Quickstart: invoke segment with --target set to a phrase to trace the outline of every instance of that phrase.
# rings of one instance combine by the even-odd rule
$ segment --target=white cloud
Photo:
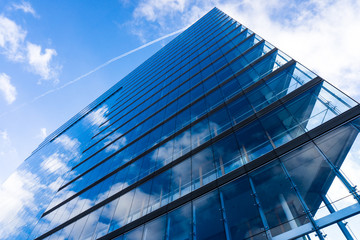
[[[16,100],[16,97],[17,93],[16,88],[12,85],[10,81],[10,77],[6,74],[4,73],[0,73],[0,92],[2,92],[3,96],[8,104],[10,104]]]
[[[9,138],[8,139],[8,135],[7,131],[1,131],[0,129],[0,139],[4,140],[8,140]]]
[[[0,16],[0,53],[6,56],[9,60],[21,63],[25,63],[29,70],[35,74],[39,75],[41,79],[40,79],[39,83],[43,80],[48,80],[52,79],[56,82],[58,81],[57,77],[60,70],[61,70],[61,66],[52,63],[52,58],[58,54],[55,49],[46,48],[43,52],[41,46],[24,40],[26,39],[27,32],[18,25],[13,21],[1,15]]]
[[[57,55],[56,51],[53,49],[45,49],[45,52],[42,53],[42,47],[38,45],[28,42],[27,45],[27,55],[28,63],[30,66],[33,72],[39,75],[43,80],[56,79],[57,77],[57,69],[53,67],[51,67],[50,62],[52,58],[52,57]]]
[[[328,0],[324,1],[310,0],[306,1],[274,0],[263,1],[257,0],[246,0],[242,1],[232,0],[222,1],[218,0],[200,1],[195,0],[173,1],[159,0],[154,3],[150,0],[143,0],[137,4],[133,13],[134,31],[141,39],[152,37],[154,33],[163,34],[174,28],[180,28],[194,21],[216,6],[273,44],[277,47],[350,95],[360,101],[360,85],[358,80],[360,73],[360,46],[358,42],[360,35],[360,2],[352,0]],[[152,31],[142,30],[145,26]]]
[[[105,141],[103,145],[108,147],[105,148],[105,152],[114,152],[118,150],[126,144],[127,140],[125,136],[124,136],[120,138],[119,137],[123,135],[122,133],[116,133],[116,132],[111,135],[110,134],[107,138],[106,137],[107,141]],[[111,145],[108,146],[106,146],[112,142],[113,142]],[[119,139],[117,139],[118,137]]]
[[[0,188],[0,205],[2,210],[0,212],[0,234],[2,238],[6,238],[10,236],[21,229],[26,223],[26,219],[22,218],[25,212],[24,208],[29,208],[35,210],[39,207],[34,204],[34,193],[40,189],[44,187],[37,182],[37,176],[29,172],[23,171],[16,171],[8,178]]]
[[[322,1],[314,1],[314,0],[297,3],[289,1],[272,0],[267,2],[259,1],[245,1],[240,4],[224,4],[219,7],[242,23],[256,32],[270,42],[321,76],[352,96],[360,99],[358,79],[360,72],[360,65],[355,63],[360,62],[360,47],[357,40],[360,36],[360,16],[358,13],[360,10],[360,2],[348,0]]]
[[[93,111],[89,114],[86,117],[86,118],[90,123],[92,125],[96,126],[100,126],[103,122],[107,121],[106,115],[108,112],[108,107],[106,106],[101,106],[103,107],[96,109],[98,110]],[[103,125],[104,126],[108,125],[108,122]]]
[[[148,21],[154,21],[152,22],[159,20],[162,16],[167,16],[174,13],[178,11],[183,12],[185,8],[186,0],[154,0],[150,1],[144,1],[139,3],[139,4],[135,9],[133,14],[135,18],[139,17],[143,17]]]
[[[47,135],[47,129],[45,128],[41,128],[40,131],[39,137],[43,140],[47,137],[48,133]]]
[[[35,11],[29,2],[22,1],[21,3],[17,4],[15,3],[12,5],[13,9],[18,10],[20,10],[24,12],[25,13],[29,13],[33,15],[35,17],[37,16]]]
[[[19,159],[19,157],[18,153],[16,149],[13,145],[11,140],[8,134],[7,130],[0,130],[0,165],[2,166],[6,166],[6,168],[1,168],[0,171],[0,183],[1,183],[6,180],[7,177],[14,171],[18,164],[20,164],[22,159]]]
[[[193,17],[190,19],[182,19],[181,15],[186,13],[188,8],[190,5],[190,1],[184,0],[143,0],[138,3],[133,12],[133,19],[122,25],[129,27],[129,29],[132,33],[140,38],[142,42],[147,42],[151,39],[160,35],[165,35],[176,30],[181,29],[190,24]]]
[[[27,32],[24,30],[13,21],[1,15],[0,16],[0,41],[1,53],[7,56],[10,60],[17,61],[23,60],[24,58],[22,51],[20,50],[26,36]]]
[[[80,143],[76,138],[71,138],[67,135],[66,134],[62,134],[62,135],[56,138],[54,142],[58,144],[61,144],[64,149],[70,151],[75,151],[79,147]]]
[[[54,173],[59,172],[59,169],[61,170],[60,172],[65,172],[69,171],[69,169],[62,159],[66,159],[67,158],[64,154],[54,153],[42,161],[40,165],[43,169],[44,170],[50,173]]]

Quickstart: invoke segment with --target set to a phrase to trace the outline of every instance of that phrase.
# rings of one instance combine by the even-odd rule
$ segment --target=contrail
[[[118,56],[113,58],[98,66],[86,73],[66,83],[59,87],[50,90],[36,97],[30,101],[26,102],[15,108],[11,110],[0,115],[0,117],[6,116],[9,112],[13,112],[18,110],[29,104],[34,102],[54,92],[56,92],[70,85],[71,85],[88,76],[110,64],[120,59],[151,45],[160,41],[167,38],[182,32],[189,27],[185,27],[181,29],[156,39],[136,48]]]

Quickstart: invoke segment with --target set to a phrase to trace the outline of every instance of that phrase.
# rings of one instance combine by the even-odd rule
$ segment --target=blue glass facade
[[[219,10],[215,8],[132,72],[46,139],[11,177],[21,182],[22,201],[15,206],[11,217],[0,221],[0,232],[4,239],[137,239],[207,239],[326,239],[354,239],[360,236],[360,197],[356,185],[360,183],[359,139],[358,135],[360,128],[359,107],[356,102],[257,35]]]

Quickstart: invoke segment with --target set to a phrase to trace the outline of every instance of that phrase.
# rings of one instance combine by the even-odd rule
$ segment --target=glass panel
[[[225,232],[222,217],[221,210],[220,212],[221,206],[219,200],[218,191],[214,191],[209,193],[202,197],[193,201],[193,213],[194,229],[194,233],[195,239],[200,240],[218,240],[225,239]]]
[[[231,235],[231,239],[246,239],[258,234],[264,230],[260,215],[247,177],[244,177],[228,184],[220,189],[220,195],[224,204],[224,209],[226,217],[226,221]]]
[[[339,113],[343,112],[356,105],[356,102],[355,102],[337,89],[326,82],[323,82],[323,88],[322,86],[321,97],[326,100],[326,104],[336,112]]]
[[[241,88],[236,78],[233,78],[232,80],[221,86],[222,91],[226,99],[230,99],[233,96],[243,90]]]
[[[191,240],[192,238],[192,221],[191,203],[189,203],[173,211],[168,214],[167,233],[168,238],[172,240]]]
[[[308,144],[300,148],[299,148],[282,158],[283,162],[299,191],[313,215],[318,218],[316,214],[324,198],[328,198],[329,202],[336,202],[340,209],[356,203],[356,202],[347,190],[344,185],[341,184],[329,165],[320,153],[319,153],[314,144]],[[320,217],[323,216],[324,211],[320,211]],[[350,195],[350,199],[345,199],[349,197]]]
[[[111,196],[116,193],[122,189],[124,184],[126,175],[128,168],[124,168],[115,174],[115,178],[110,190],[109,196]]]
[[[356,238],[356,237],[360,236],[360,228],[357,226],[360,226],[360,216],[359,214],[352,217],[348,218],[343,221],[346,226],[346,227],[350,232],[354,238],[355,240]]]
[[[233,75],[233,72],[231,68],[229,67],[231,66],[227,66],[223,68],[218,72],[217,71],[216,76],[218,80],[219,84],[223,82],[227,79]],[[223,92],[226,97],[228,92],[224,92],[223,90]]]
[[[166,225],[166,215],[164,215],[150,222],[145,224],[143,236],[142,240],[160,240],[164,239],[165,235]]]
[[[102,209],[94,234],[94,238],[96,239],[101,237],[107,234],[109,227],[112,216],[113,217],[118,201],[118,199],[112,201],[100,209]]]
[[[73,225],[74,225],[72,230],[70,234],[67,238],[69,240],[76,240],[80,239],[80,236],[84,227],[89,216],[88,214],[87,216],[85,216],[76,221]]]
[[[144,226],[143,225],[125,234],[124,235],[123,240],[140,240],[142,239]]]
[[[173,130],[177,131],[181,129],[190,123],[190,108],[188,108],[184,110],[176,116],[176,129]]]
[[[139,172],[141,168],[142,161],[138,161],[140,160],[137,161],[136,161],[130,165],[128,167],[127,175],[126,179],[126,183],[128,186],[132,184],[137,180],[139,173]],[[143,159],[139,159],[141,160]]]
[[[123,240],[124,239],[124,235],[122,235],[113,239],[111,240]]]
[[[212,150],[211,147],[209,147],[192,156],[192,190],[194,190],[216,179],[216,175]]]
[[[256,111],[258,111],[265,107],[266,106],[277,100],[278,99],[274,96],[274,92],[269,88],[265,82],[264,84],[263,84],[259,87],[247,94],[246,94],[248,98],[249,101]]]
[[[193,126],[191,128],[191,137],[192,149],[193,149],[208,141],[210,138],[210,136],[209,123],[207,118],[206,118],[201,121],[197,123]]]
[[[350,238],[347,238],[346,238],[341,230],[338,225],[339,224],[333,224],[329,226],[322,229],[321,230],[321,231],[326,238],[327,239],[345,240],[349,240]],[[352,239],[357,239],[355,238],[351,238]]]
[[[151,212],[162,206],[166,205],[169,201],[170,182],[170,178],[171,170],[168,170],[153,178],[153,187],[152,185],[150,200],[148,210],[147,212]]]
[[[156,149],[154,150],[142,157],[142,163],[139,175],[139,179],[141,179],[153,172],[153,171],[155,167],[156,160],[158,149]],[[141,159],[137,160],[138,161]]]
[[[237,140],[234,134],[232,134],[219,141],[218,141],[212,145],[213,147],[215,162],[217,170],[217,174],[219,177],[239,167],[245,163],[242,161],[239,149],[237,142]]]
[[[360,164],[359,160],[360,146],[360,139],[358,127],[359,119],[355,119],[351,124],[347,124],[340,127],[326,134],[315,140],[316,145],[317,145],[325,156],[331,161],[333,165],[337,167],[345,177],[353,186],[360,186]]]
[[[234,124],[236,124],[240,122],[246,118],[247,117],[253,114],[253,111],[251,106],[248,102],[247,99],[243,96],[227,104],[227,109],[228,107],[229,112]]]
[[[223,97],[221,90],[218,87],[217,89],[208,95],[206,97],[206,101],[209,109],[211,109],[218,105],[222,103],[224,98]]]
[[[148,206],[151,189],[152,181],[153,179],[150,180],[137,187],[135,191],[135,195],[133,199],[127,223],[131,222],[141,217],[146,214],[147,214],[147,210],[146,212]]]
[[[133,190],[129,192],[120,197],[116,207],[114,215],[111,221],[109,232],[113,232],[112,231],[121,227],[125,224],[128,216],[135,191],[136,190]]]
[[[251,161],[265,154],[273,149],[270,143],[269,139],[261,126],[258,121],[257,121],[245,126],[237,131],[236,130],[236,134],[241,152],[244,157],[247,162]]]
[[[281,233],[285,232],[309,222],[309,221],[305,214],[301,204],[297,196],[290,183],[278,162],[273,162],[273,163],[265,166],[252,173],[250,176],[254,184],[256,195],[259,199],[262,210],[264,213],[272,235],[275,236]]]
[[[189,128],[188,130],[187,130],[175,137],[174,142],[174,156],[173,158],[174,160],[182,156],[188,152],[190,151],[191,144],[191,140],[190,135],[191,137],[190,130]]]
[[[262,77],[273,70],[274,65],[277,54],[275,51],[274,53],[264,59],[263,59],[258,63],[239,75],[237,77],[238,80],[243,89],[247,88],[248,87],[259,80]]]
[[[194,121],[199,118],[206,113],[206,103],[204,98],[202,98],[202,99],[193,104],[190,109],[191,113],[191,121]]]
[[[97,225],[100,215],[102,211],[102,208],[101,208],[89,214],[89,216],[87,219],[86,223],[79,239],[84,239],[86,240],[91,239],[92,236]]]
[[[182,196],[185,195],[191,191],[191,174],[189,170],[191,169],[191,163],[190,159],[187,159],[182,162],[178,164],[171,169],[172,173],[171,174],[171,192],[170,201],[173,201]]]
[[[287,110],[281,107],[264,117],[260,119],[260,120],[276,147],[288,142],[293,139],[299,136],[305,132],[291,114]]]
[[[232,123],[228,112],[226,108],[225,107],[213,113],[208,117],[210,130],[212,137],[214,137],[220,134],[226,130],[231,127]]]
[[[169,141],[163,144],[159,147],[158,148],[157,160],[155,169],[153,170],[156,170],[166,165],[172,161],[173,153],[173,149],[174,141],[172,140]]]

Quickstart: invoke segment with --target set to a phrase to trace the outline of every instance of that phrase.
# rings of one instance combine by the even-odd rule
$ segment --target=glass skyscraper
[[[48,137],[17,170],[10,178],[18,183],[19,201],[13,198],[0,204],[2,211],[11,211],[11,215],[0,217],[0,239],[35,239],[58,240],[62,239],[173,240],[302,239],[357,239],[360,235],[360,197],[356,185],[360,184],[360,107],[355,101],[251,31],[219,10],[215,8],[203,17]]]

